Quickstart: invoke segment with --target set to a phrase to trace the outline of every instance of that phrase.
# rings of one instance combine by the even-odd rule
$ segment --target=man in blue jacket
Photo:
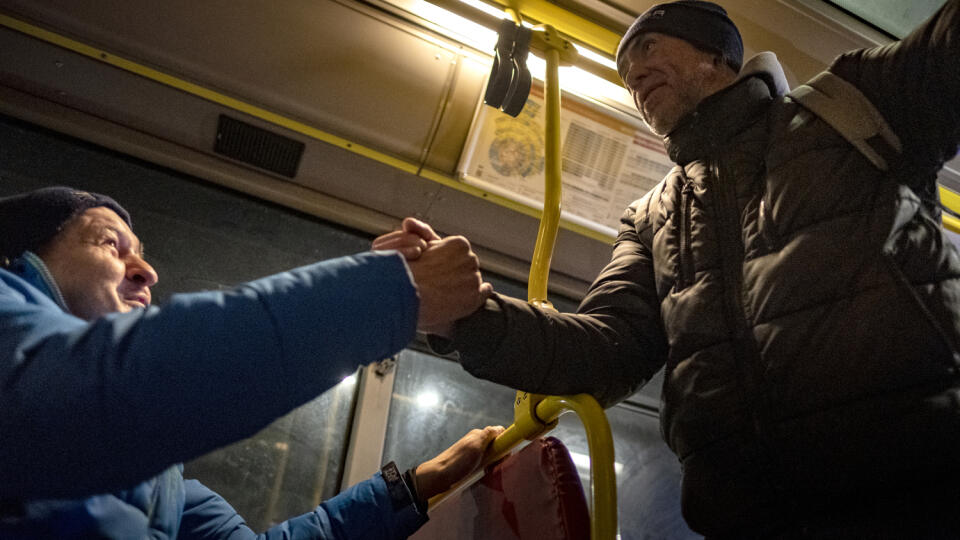
[[[0,538],[245,538],[255,536],[226,501],[196,481],[184,481],[178,463],[250,435],[274,419],[336,384],[343,373],[394,353],[408,343],[416,330],[441,326],[476,309],[490,293],[490,286],[481,281],[476,258],[463,238],[438,244],[416,261],[407,263],[394,252],[373,252],[321,262],[245,284],[231,291],[176,295],[161,309],[151,305],[150,288],[159,278],[144,258],[128,212],[108,196],[58,187],[0,199],[0,517]],[[499,428],[472,431],[443,454],[402,475],[392,463],[372,477],[305,514],[267,530],[266,538],[405,538],[426,520],[424,501],[473,471]],[[471,298],[459,303],[445,302],[450,297]]]

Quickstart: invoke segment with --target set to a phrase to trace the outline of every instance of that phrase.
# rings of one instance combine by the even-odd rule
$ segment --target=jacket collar
[[[787,84],[781,67],[772,53],[761,53],[746,63],[737,80],[730,86],[704,99],[695,110],[681,120],[676,128],[663,139],[671,161],[680,165],[714,154],[733,137],[755,122],[758,115],[765,110],[773,96],[781,95],[787,91]]]
[[[8,270],[33,286],[55,302],[60,308],[69,313],[69,312],[62,294],[54,279],[42,259],[31,251],[27,251],[21,256],[12,262]]]

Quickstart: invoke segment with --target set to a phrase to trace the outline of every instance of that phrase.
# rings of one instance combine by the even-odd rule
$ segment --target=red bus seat
[[[469,487],[451,495],[430,512],[430,520],[410,539],[417,540],[513,540],[584,540],[589,538],[590,524],[586,501],[578,473],[565,446],[553,437],[536,439],[520,451],[489,467],[481,479]]]

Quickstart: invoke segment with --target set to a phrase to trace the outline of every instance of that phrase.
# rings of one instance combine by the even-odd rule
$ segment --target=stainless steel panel
[[[392,24],[366,10],[330,1],[289,0],[279,4],[254,0],[166,1],[131,0],[90,3],[65,0],[5,0],[1,8],[36,19],[57,30],[112,51],[323,129],[414,161],[422,155],[455,55],[451,50],[421,37],[402,25]]]
[[[452,91],[436,134],[424,164],[425,167],[450,175],[455,174],[473,118],[473,113],[485,88],[487,78],[490,68],[490,62],[482,62],[470,56],[459,56],[458,63]]]
[[[0,27],[0,82],[12,87],[174,143],[206,153],[212,153],[219,114],[227,114],[255,125],[307,143],[295,183],[358,205],[401,218],[406,215],[421,214],[428,208],[440,185],[392,167],[226,108],[80,55],[33,39]]]
[[[365,230],[381,233],[386,222],[397,226],[402,217],[415,214],[432,222],[441,231],[465,235],[475,243],[505,256],[493,257],[497,271],[524,280],[538,225],[534,218],[328,144],[230,110],[216,104],[10,30],[0,29],[0,84],[48,100],[51,110],[38,115],[25,110],[21,115],[61,130],[67,128],[61,121],[93,125],[108,121],[112,135],[94,138],[98,142],[238,189],[332,219],[342,219],[344,207],[354,206],[370,225]],[[218,115],[225,112],[253,124],[301,140],[307,145],[297,178],[289,183],[257,170],[233,164],[211,153]],[[566,231],[560,231],[552,283],[569,295],[579,296],[609,257],[609,245]],[[303,205],[291,201],[305,198],[296,186],[302,186],[344,202],[325,212],[322,201]],[[77,135],[90,136],[89,128],[68,128]],[[25,107],[49,107],[25,100]],[[55,112],[58,103],[73,113]],[[137,136],[123,135],[123,129],[136,131]],[[103,126],[91,128],[99,134],[105,133]],[[347,220],[348,225],[359,226],[355,220]],[[187,158],[192,152],[205,154]],[[165,142],[150,142],[151,137]],[[192,166],[202,161],[202,168]]]

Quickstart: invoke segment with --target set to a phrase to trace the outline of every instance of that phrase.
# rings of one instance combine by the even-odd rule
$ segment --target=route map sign
[[[619,218],[627,206],[655,186],[672,167],[661,140],[642,127],[601,108],[565,94],[562,102],[561,121],[563,199],[563,217],[614,237],[619,226]],[[458,170],[464,182],[538,208],[542,208],[544,185],[544,106],[542,86],[535,83],[525,106],[516,119],[491,107],[480,105],[471,128]]]

